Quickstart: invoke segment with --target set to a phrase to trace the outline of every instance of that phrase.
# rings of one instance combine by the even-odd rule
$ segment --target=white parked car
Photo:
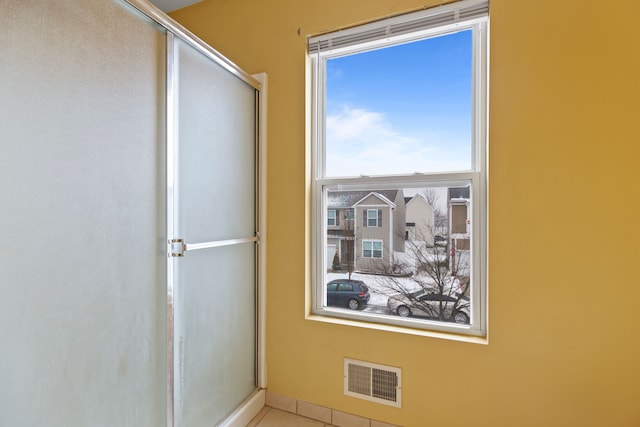
[[[466,296],[454,293],[451,295],[441,294],[435,289],[422,289],[414,292],[400,293],[389,296],[387,304],[388,309],[393,313],[402,317],[415,316],[427,317],[431,319],[468,324],[470,319],[469,300]]]
[[[447,238],[441,235],[435,235],[434,238],[434,244],[438,246],[447,246],[448,243]]]

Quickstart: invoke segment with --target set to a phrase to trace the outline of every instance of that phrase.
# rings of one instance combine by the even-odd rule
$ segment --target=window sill
[[[345,326],[364,328],[381,331],[433,338],[465,342],[475,344],[488,345],[488,336],[478,336],[462,334],[458,334],[451,332],[443,332],[399,326],[381,323],[348,319],[327,315],[311,313],[307,313],[304,319],[308,320]]]

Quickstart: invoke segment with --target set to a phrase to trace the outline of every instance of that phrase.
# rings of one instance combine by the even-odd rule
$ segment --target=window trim
[[[310,38],[309,60],[310,68],[311,122],[312,226],[312,272],[310,317],[332,322],[354,322],[359,326],[380,329],[390,328],[401,332],[426,334],[440,334],[471,337],[487,337],[487,293],[487,234],[488,212],[487,189],[488,105],[488,55],[489,21],[487,0],[463,0],[434,8],[333,33]],[[326,177],[324,133],[325,121],[325,64],[327,59],[344,55],[349,52],[370,50],[370,46],[388,46],[396,44],[401,40],[409,41],[442,35],[472,29],[473,69],[471,170],[450,172],[383,176]],[[328,190],[345,191],[352,189],[367,189],[448,186],[459,186],[463,182],[470,183],[471,189],[470,224],[472,257],[471,279],[473,284],[472,293],[472,322],[471,326],[411,319],[380,316],[364,312],[353,313],[323,306],[324,299],[323,293],[325,277],[326,241],[326,211]],[[441,15],[442,13],[459,10],[465,7],[478,7],[486,9],[484,13],[468,19],[460,19],[445,25],[431,27],[412,34],[404,34],[345,48],[320,52],[311,48],[312,44],[348,32],[352,35],[370,26],[382,28],[390,22],[406,21],[411,22],[416,14],[420,17]]]
[[[383,258],[384,250],[384,244],[383,240],[379,239],[362,239],[362,251],[361,251],[363,260],[364,259],[381,259]],[[365,243],[371,243],[371,256],[366,256],[365,253]],[[380,256],[376,258],[375,254],[376,250],[374,246],[375,242],[380,244]]]
[[[369,228],[379,227],[380,225],[379,214],[378,216],[379,209],[366,209],[367,214],[367,218],[366,227]],[[370,212],[376,213],[374,214],[375,218],[371,217]],[[375,222],[374,226],[373,224],[372,226],[370,221],[375,221]]]
[[[378,48],[397,44],[403,42],[420,39],[434,35],[448,33],[462,25],[466,25],[487,20],[489,10],[489,0],[462,0],[416,12],[399,15],[344,29],[311,37],[308,40],[308,50],[310,55],[314,55],[322,51],[324,55],[341,56],[359,51],[369,50],[374,46]]]
[[[336,220],[337,214],[337,210],[335,209],[327,209],[327,226],[336,226],[337,224]],[[333,212],[333,218],[330,217],[332,216],[328,214],[331,212]],[[333,220],[333,224],[330,223],[331,220]]]

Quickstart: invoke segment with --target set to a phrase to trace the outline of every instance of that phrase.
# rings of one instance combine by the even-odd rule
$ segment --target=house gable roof
[[[397,205],[384,195],[374,191],[372,191],[353,205],[354,207],[362,204],[366,206],[363,202],[371,196],[373,196],[377,198],[383,202],[384,203],[395,209]]]
[[[329,208],[352,208],[357,204],[373,193],[384,197],[388,203],[392,204],[394,203],[390,201],[395,199],[399,190],[366,190],[362,191],[329,191],[328,195],[327,206]]]
[[[429,203],[423,195],[419,193],[416,193],[408,202],[407,200],[406,205],[408,205],[411,203],[415,203],[415,201],[419,199],[421,201],[427,205],[431,207],[430,203]]]

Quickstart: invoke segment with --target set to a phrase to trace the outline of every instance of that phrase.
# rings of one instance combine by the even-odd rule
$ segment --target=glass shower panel
[[[255,235],[256,187],[255,163],[256,107],[256,93],[255,89],[181,40],[177,38],[178,84],[178,120],[179,138],[178,169],[179,173],[177,194],[179,210],[177,233],[189,243],[194,243],[251,237]]]
[[[190,252],[178,261],[176,276],[180,284],[176,292],[176,341],[177,345],[176,420],[176,427],[208,427],[216,424],[229,412],[237,407],[255,389],[256,351],[255,267],[250,261],[255,257],[255,242],[240,244]]]
[[[173,222],[175,238],[183,239],[188,246],[184,257],[173,258],[175,299],[175,350],[174,354],[175,402],[176,427],[212,426],[238,406],[256,389],[256,219],[256,90],[251,86],[176,36],[173,46],[176,58],[173,70],[177,78],[175,98],[177,136],[173,152],[175,169]],[[206,247],[195,250],[188,249],[195,244]]]
[[[102,0],[3,0],[0,15],[0,95],[0,181],[3,185],[0,215],[0,338],[0,424],[4,426],[97,426],[162,426],[166,423],[165,324],[166,289],[164,143],[165,32],[121,3]]]

